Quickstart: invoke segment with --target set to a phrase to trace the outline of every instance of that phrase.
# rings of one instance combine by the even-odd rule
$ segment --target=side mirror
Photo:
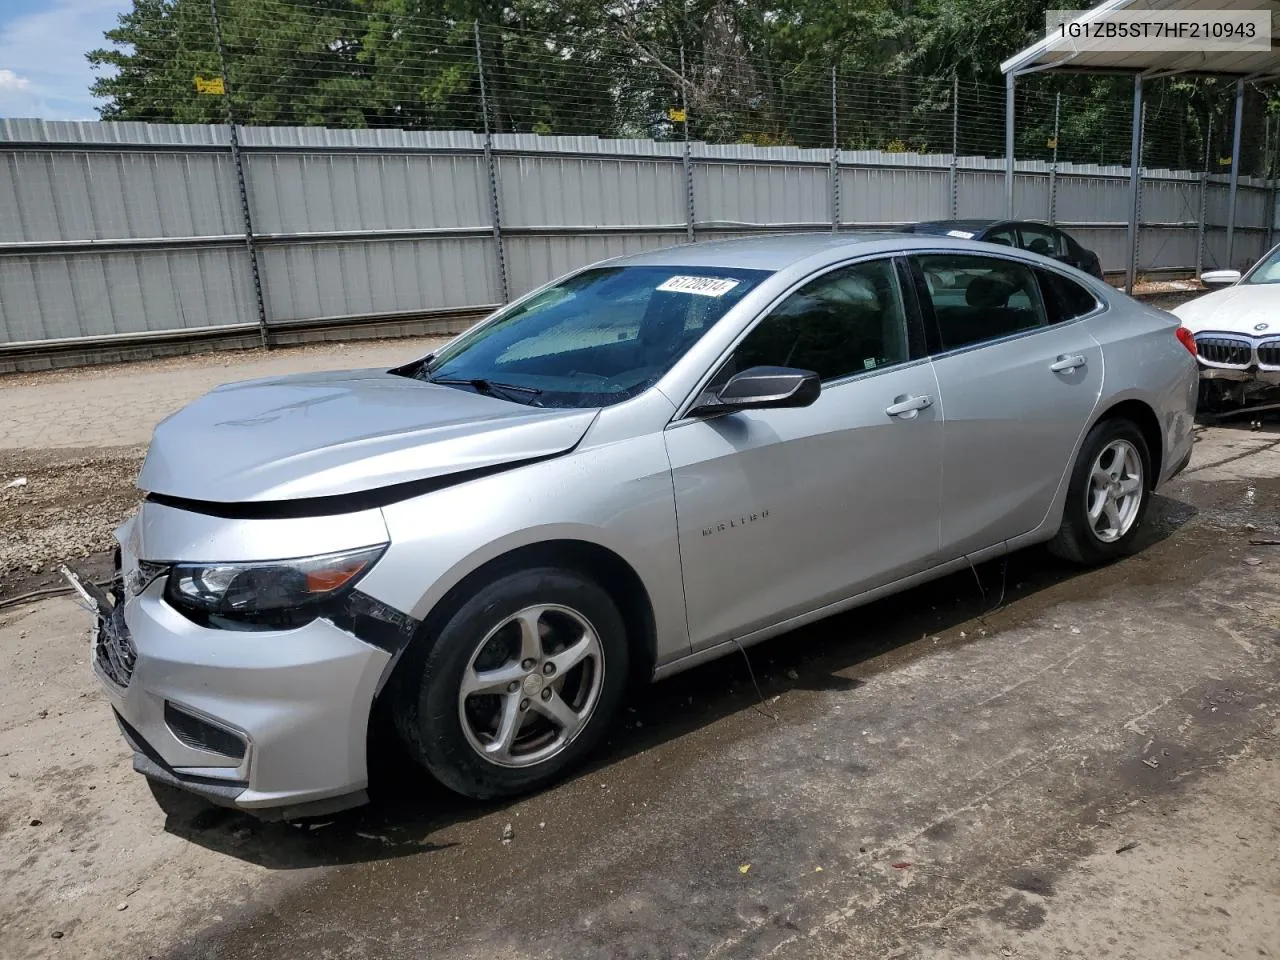
[[[691,412],[695,415],[713,415],[751,409],[807,407],[817,400],[821,391],[820,377],[816,372],[791,368],[770,366],[756,366],[736,374],[713,396],[701,403]]]
[[[1211,287],[1231,285],[1240,281],[1242,275],[1238,270],[1224,269],[1205,272],[1201,274],[1200,280],[1205,285]]]

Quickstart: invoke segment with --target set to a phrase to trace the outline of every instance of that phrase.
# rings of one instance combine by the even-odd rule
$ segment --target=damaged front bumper
[[[331,813],[367,801],[366,739],[372,704],[395,651],[380,635],[359,636],[373,620],[363,608],[349,618],[319,618],[293,629],[239,631],[212,628],[195,623],[165,602],[163,575],[144,585],[136,578],[137,559],[129,545],[131,520],[119,532],[125,547],[112,586],[105,592],[66,571],[69,582],[95,610],[91,661],[133,755],[133,769],[151,779],[269,820]]]
[[[1231,369],[1217,368],[1200,365],[1200,379],[1228,383],[1236,383],[1257,384],[1260,389],[1272,389],[1280,386],[1280,370],[1267,370],[1256,368]]]
[[[1211,409],[1217,407],[1242,406],[1265,399],[1280,388],[1280,337],[1255,338],[1243,335],[1207,331],[1196,334],[1197,357],[1201,387],[1201,404]]]
[[[1201,365],[1198,407],[1205,412],[1218,415],[1251,412],[1258,408],[1269,409],[1280,399],[1280,370],[1238,369],[1221,369]]]

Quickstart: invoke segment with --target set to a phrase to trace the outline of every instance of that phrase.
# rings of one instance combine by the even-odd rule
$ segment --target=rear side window
[[[1098,299],[1083,286],[1059,274],[1048,271],[1036,271],[1040,279],[1048,317],[1050,323],[1061,323],[1091,313],[1099,307]]]
[[[1031,224],[1024,224],[1019,226],[1019,231],[1022,241],[1021,246],[1031,252],[1046,256],[1053,257],[1066,255],[1067,251],[1065,247],[1063,235],[1052,229]]]
[[[1047,320],[1039,284],[1032,269],[1022,264],[998,258],[961,254],[918,256],[915,260],[922,274],[929,303],[932,307],[942,352],[1003,337],[1044,326]]]

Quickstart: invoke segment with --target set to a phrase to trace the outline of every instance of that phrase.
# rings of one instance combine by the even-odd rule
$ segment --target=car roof
[[[991,254],[992,245],[979,240],[928,233],[868,232],[773,234],[745,238],[687,243],[601,261],[592,266],[656,266],[689,269],[744,269],[780,273],[793,270],[801,273],[856,257],[886,255],[902,252],[953,250],[958,253]],[[1002,246],[1003,256],[1026,260],[1032,264],[1045,259],[1016,247]]]
[[[921,220],[915,227],[936,227],[940,229],[983,230],[999,223],[1005,223],[1005,220]]]
[[[773,234],[747,238],[689,243],[622,257],[609,262],[620,265],[648,265],[734,268],[779,271],[803,261],[863,252],[870,254],[903,249],[910,237],[901,233],[883,232],[845,233],[814,233],[805,234]]]
[[[936,232],[941,233],[954,229],[973,233],[977,233],[987,229],[999,223],[1010,222],[991,219],[953,219],[951,220],[937,220],[920,222],[912,225],[913,231],[928,233]]]

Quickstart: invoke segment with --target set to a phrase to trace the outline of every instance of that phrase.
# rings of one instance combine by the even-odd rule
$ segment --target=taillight
[[[1194,335],[1185,327],[1179,326],[1176,330],[1176,335],[1181,344],[1194,356],[1198,356],[1198,351]]]

